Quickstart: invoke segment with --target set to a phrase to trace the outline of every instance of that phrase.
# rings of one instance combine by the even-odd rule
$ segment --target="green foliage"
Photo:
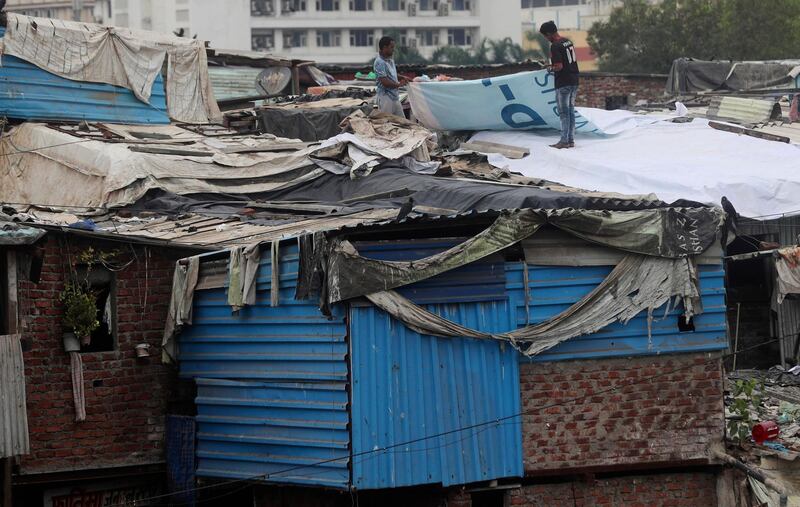
[[[766,2],[755,0],[666,0],[655,4],[642,0],[624,0],[623,5],[614,10],[607,21],[595,23],[589,31],[588,41],[594,53],[598,55],[600,69],[605,71],[626,72],[667,73],[674,59],[681,57],[724,60],[752,60],[796,58],[800,41],[800,0],[773,0]]]
[[[78,338],[90,336],[99,326],[99,322],[97,319],[96,295],[82,285],[72,282],[68,282],[59,298],[64,305],[64,310],[63,325],[67,328],[72,330]]]
[[[763,381],[760,385],[756,379],[738,380],[733,384],[733,401],[729,408],[733,415],[728,422],[728,433],[730,437],[738,439],[740,443],[747,439],[756,420],[761,411],[761,397],[755,394],[757,387],[760,392],[764,390]]]
[[[465,49],[457,46],[444,46],[437,49],[433,54],[431,59],[431,63],[455,65],[467,65],[476,64],[477,62],[473,54]]]
[[[97,296],[91,289],[89,278],[92,266],[99,263],[105,265],[118,255],[120,251],[98,251],[90,246],[77,255],[75,262],[71,267],[71,280],[67,282],[64,289],[60,295],[60,300],[64,306],[64,314],[63,323],[64,327],[73,331],[78,338],[89,337],[98,328],[100,324],[97,318]],[[78,278],[77,264],[85,265],[86,269],[85,275],[82,280]]]

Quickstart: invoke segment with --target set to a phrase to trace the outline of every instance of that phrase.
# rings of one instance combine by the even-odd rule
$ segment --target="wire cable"
[[[357,453],[342,457],[327,459],[304,465],[299,465],[281,470],[244,478],[225,481],[189,489],[141,499],[141,501],[156,500],[186,493],[201,491],[238,483],[269,479],[290,472],[358,458],[364,456],[391,451],[400,447],[407,446],[424,441],[474,429],[498,424],[555,407],[563,406],[603,394],[607,394],[628,387],[648,382],[689,369],[719,361],[769,345],[790,338],[796,338],[796,333],[772,339],[738,351],[714,357],[700,363],[693,363],[679,367],[647,377],[639,378],[623,379],[616,385],[579,396],[541,406],[511,415],[499,417],[493,420],[469,425],[438,433]],[[108,507],[124,507],[125,504],[115,504]]]

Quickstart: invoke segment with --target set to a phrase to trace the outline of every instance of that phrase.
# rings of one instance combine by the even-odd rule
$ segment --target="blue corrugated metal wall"
[[[198,386],[197,407],[197,439],[198,477],[263,478],[270,481],[344,488],[349,483],[348,380],[346,331],[344,317],[339,308],[331,320],[320,314],[315,301],[296,301],[294,297],[298,267],[298,248],[292,245],[281,249],[280,276],[280,306],[270,308],[270,288],[271,266],[267,255],[263,254],[258,276],[257,305],[243,308],[238,315],[232,315],[224,288],[198,291],[195,296],[193,325],[184,330],[179,339],[181,376],[195,378]],[[315,463],[342,458],[322,465]]]
[[[648,336],[647,314],[643,312],[625,325],[617,322],[593,334],[574,338],[536,357],[534,361],[546,361],[687,352],[722,350],[727,348],[724,271],[721,265],[700,265],[700,284],[704,313],[694,317],[695,331],[681,332],[678,327],[678,317],[682,310],[681,306],[673,310],[664,318],[665,307],[655,310],[653,316],[651,340]],[[564,266],[529,266],[529,307],[526,313],[523,280],[523,263],[507,263],[506,268],[509,294],[517,327],[524,327],[529,313],[531,323],[541,322],[563,311],[587,294],[605,278],[613,267],[607,266],[568,267]]]
[[[138,100],[130,90],[112,85],[69,80],[48,72],[30,63],[9,55],[3,55],[0,70],[0,115],[15,119],[32,120],[98,121],[112,123],[145,124],[169,124],[163,78],[159,74],[153,86],[150,105]],[[6,30],[0,26],[0,38]]]
[[[362,490],[440,483],[446,486],[522,475],[521,425],[519,418],[483,425],[520,412],[520,395],[517,353],[508,346],[495,342],[465,339],[446,339],[419,335],[372,306],[352,306],[351,311],[351,333],[353,388],[352,399],[353,485]],[[505,279],[502,259],[491,259],[482,263],[476,263],[402,289],[410,298],[421,304],[457,300],[461,303],[427,304],[426,308],[464,325],[486,330],[501,331],[513,326],[504,287]],[[421,258],[451,246],[452,242],[433,241],[408,244],[359,244],[358,249],[365,256],[392,260]],[[374,450],[419,439],[423,440],[378,452]],[[470,430],[454,431],[474,425],[481,425]],[[433,438],[425,438],[447,432],[451,433]]]

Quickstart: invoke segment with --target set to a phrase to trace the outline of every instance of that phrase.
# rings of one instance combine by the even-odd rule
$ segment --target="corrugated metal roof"
[[[3,55],[0,70],[0,115],[10,118],[29,120],[81,120],[114,123],[149,124],[169,124],[163,78],[159,74],[154,83],[149,104],[139,101],[130,90],[112,85],[70,80],[50,73],[14,56]],[[0,26],[0,38],[6,30]]]
[[[755,125],[767,122],[773,117],[773,111],[776,106],[778,107],[777,116],[780,116],[780,107],[774,99],[745,98],[725,96],[726,97],[714,97],[711,101],[706,113],[707,117],[714,119],[734,121],[734,122],[745,125]]]
[[[243,97],[253,97],[263,94],[263,91],[258,90],[256,84],[258,78],[265,69],[263,68],[243,67],[211,66],[208,70],[215,97],[218,101]]]
[[[50,225],[66,232],[102,236],[126,237],[131,240],[163,244],[164,246],[191,247],[212,250],[220,250],[232,246],[288,239],[311,233],[340,229],[346,227],[389,221],[397,216],[398,209],[376,209],[345,215],[305,217],[297,216],[296,221],[271,225],[242,221],[239,217],[228,215],[216,217],[196,214],[186,216],[176,219],[167,217],[149,218],[122,218],[116,215],[110,215],[101,219],[95,218],[98,228],[93,231],[63,227],[80,221],[78,216],[66,213],[50,213],[42,211],[32,211],[39,225]]]
[[[196,379],[198,387],[197,406],[197,476],[247,479],[258,477],[271,482],[346,488],[349,482],[348,377],[346,325],[340,309],[334,308],[333,319],[322,315],[314,301],[298,301],[294,298],[298,273],[299,257],[298,247],[293,245],[281,249],[279,307],[270,307],[271,267],[270,259],[262,260],[258,275],[256,304],[242,309],[237,315],[232,315],[224,288],[201,290],[195,294],[193,324],[185,328],[179,339],[180,375]],[[316,463],[335,458],[342,459],[322,465]]]
[[[26,403],[25,376],[22,352],[20,342],[20,335],[6,335],[0,337],[0,457],[7,457],[27,454],[30,453]]]

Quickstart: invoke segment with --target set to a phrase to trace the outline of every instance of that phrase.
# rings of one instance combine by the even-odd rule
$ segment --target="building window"
[[[274,0],[251,0],[251,16],[273,16],[275,11],[274,10]]]
[[[438,10],[439,4],[439,0],[419,0],[419,9],[423,11]]]
[[[341,46],[341,32],[338,30],[318,30],[316,39],[318,47],[337,47]]]
[[[417,37],[420,46],[439,46],[439,30],[417,30]]]
[[[407,47],[408,45],[408,38],[407,31],[405,30],[399,30],[396,34],[396,44],[402,47]]]
[[[295,12],[302,12],[306,11],[307,5],[305,0],[283,0],[282,5],[282,14],[289,14]]]
[[[521,0],[521,8],[532,8],[547,7],[547,0]]]
[[[350,30],[350,45],[354,47],[370,47],[374,45],[374,30]]]
[[[452,0],[452,9],[458,11],[467,11],[471,10],[471,0]]]
[[[351,11],[373,11],[373,0],[350,0],[349,7]]]
[[[116,284],[116,278],[114,272],[100,265],[92,264],[91,269],[85,265],[77,266],[77,278],[82,285],[86,285],[96,298],[97,319],[99,326],[91,335],[91,340],[88,346],[81,344],[81,352],[92,352],[113,351],[116,347],[116,321],[117,317]]]
[[[461,28],[463,29],[448,29],[448,44],[458,46],[472,46],[472,35],[470,30]]]
[[[270,51],[274,49],[274,32],[271,30],[258,31],[254,30],[251,33],[251,46],[253,50]]]
[[[404,11],[406,8],[406,4],[405,0],[383,0],[383,10],[388,11]]]
[[[283,47],[287,49],[299,47],[307,47],[307,32],[298,30],[283,30]]]
[[[336,11],[340,10],[340,4],[339,0],[316,0],[316,7],[317,11]]]

